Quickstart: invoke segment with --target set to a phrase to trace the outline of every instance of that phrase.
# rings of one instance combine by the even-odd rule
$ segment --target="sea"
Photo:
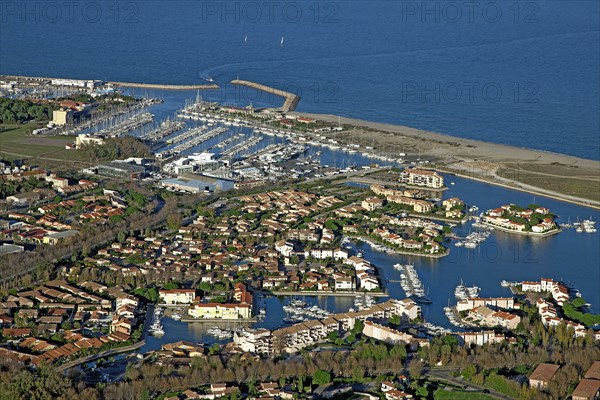
[[[0,2],[0,73],[150,83],[199,84],[213,80],[222,87],[212,95],[225,103],[261,105],[280,101],[262,93],[233,87],[227,83],[236,78],[255,81],[302,95],[299,111],[325,113],[396,124],[463,137],[573,155],[596,160],[600,159],[600,113],[599,109],[600,67],[600,4],[597,0],[477,1],[336,0],[218,1],[145,0],[141,1],[49,1],[17,0]]]

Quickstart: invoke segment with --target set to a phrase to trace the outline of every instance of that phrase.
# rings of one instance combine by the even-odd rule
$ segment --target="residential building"
[[[400,182],[404,183],[408,185],[417,186],[421,186],[431,188],[442,188],[444,185],[444,178],[435,171],[414,168],[412,169],[405,169],[400,175]]]
[[[529,383],[530,387],[537,389],[542,389],[546,388],[551,380],[559,369],[561,366],[554,364],[541,363],[532,373],[529,378]]]
[[[385,202],[381,199],[377,197],[371,197],[362,201],[361,205],[365,210],[370,211],[383,207],[384,203]]]
[[[159,291],[160,300],[166,304],[191,304],[195,300],[196,294],[195,289],[160,289]]]
[[[579,383],[575,389],[572,394],[572,400],[595,400],[600,398],[600,380],[583,378]]]
[[[249,319],[251,316],[251,305],[247,304],[217,303],[205,303],[203,304],[194,304],[189,309],[189,315],[194,318],[205,319]]]
[[[411,335],[386,326],[381,325],[371,321],[366,321],[364,324],[363,331],[362,333],[366,336],[388,343],[392,344],[401,343],[409,343],[415,338]]]

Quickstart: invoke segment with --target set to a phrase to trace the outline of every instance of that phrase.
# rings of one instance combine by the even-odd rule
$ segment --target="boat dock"
[[[238,133],[233,136],[228,138],[225,140],[221,142],[212,147],[219,148],[224,148],[236,141],[240,139],[245,135]]]
[[[154,115],[150,113],[142,113],[134,115],[123,120],[108,128],[102,130],[96,133],[98,135],[112,137],[119,137],[129,132],[147,124],[154,120]]]
[[[261,84],[249,81],[236,79],[231,81],[231,84],[246,86],[252,88],[276,95],[277,96],[284,97],[285,99],[284,103],[280,109],[284,112],[294,111],[299,103],[301,97],[296,94],[277,89]]]
[[[404,291],[407,297],[412,297],[415,301],[423,303],[431,303],[431,301],[425,294],[425,290],[421,281],[413,265],[394,264],[394,269],[400,271],[400,286]]]
[[[180,143],[171,149],[162,151],[156,154],[161,158],[167,155],[178,154],[193,147],[203,143],[227,131],[229,128],[220,127],[216,128],[189,140]],[[200,133],[197,130],[195,133],[196,134]],[[186,135],[186,133],[183,134]]]
[[[185,128],[186,124],[181,121],[177,121],[165,120],[160,126],[153,130],[143,134],[139,137],[141,139],[153,141],[159,141],[164,138],[176,132]]]
[[[238,144],[223,152],[222,156],[226,157],[230,157],[250,148],[263,140],[263,137],[257,136],[252,136],[247,140]]]
[[[208,126],[201,126],[199,127],[190,129],[179,135],[175,137],[168,140],[167,139],[167,144],[177,144],[185,141],[192,138],[194,136],[201,134],[205,132],[209,129]]]
[[[75,135],[87,129],[98,126],[104,123],[109,124],[113,119],[117,119],[122,116],[137,110],[150,106],[159,102],[157,99],[144,99],[139,102],[112,110],[108,112],[97,115],[92,114],[92,118],[81,123],[65,127],[65,129],[58,133],[62,135]]]

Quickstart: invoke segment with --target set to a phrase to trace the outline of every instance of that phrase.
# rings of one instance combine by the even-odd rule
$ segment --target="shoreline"
[[[361,236],[355,236],[348,235],[344,236],[352,240],[359,241],[368,245],[375,251],[382,252],[390,254],[399,255],[405,255],[421,257],[436,258],[441,258],[446,256],[450,254],[449,248],[444,248],[446,249],[444,253],[430,253],[418,252],[406,250],[398,250],[389,246],[390,245],[374,242],[372,238]]]
[[[526,147],[490,142],[481,140],[464,138],[457,136],[414,128],[402,125],[365,120],[331,114],[309,113],[296,111],[290,114],[312,118],[333,123],[338,123],[371,129],[386,132],[397,133],[418,139],[430,139],[444,141],[452,141],[462,145],[489,146],[499,149],[508,150],[519,153],[527,153],[534,161],[539,155],[548,157],[547,161],[554,161],[554,158],[564,160],[577,161],[591,166],[600,167],[600,160],[591,159],[545,150],[540,150]],[[519,157],[520,154],[502,153],[498,158],[506,161],[510,160],[521,161],[525,161],[524,157]]]
[[[418,154],[420,158],[431,160],[426,168],[460,177],[567,202],[594,209],[600,210],[600,200],[582,197],[557,190],[547,189],[543,182],[539,186],[500,176],[496,173],[504,168],[513,168],[512,164],[529,166],[533,165],[545,169],[552,167],[560,169],[560,175],[523,169],[519,175],[526,178],[539,177],[549,177],[558,183],[566,182],[587,181],[594,186],[600,184],[600,161],[547,151],[464,138],[397,125],[336,116],[331,114],[323,114],[295,112],[295,115],[308,117],[330,123],[350,125],[352,129],[337,134],[337,140],[345,140],[349,138],[340,138],[344,133],[356,136],[356,130],[362,139],[377,142],[375,152],[382,153],[381,148],[404,152],[413,156]],[[597,194],[595,186],[587,191]],[[405,147],[413,149],[404,151]]]
[[[273,291],[268,293],[275,296],[312,296],[347,297],[359,297],[365,295],[376,297],[390,297],[386,292],[364,292],[360,291],[352,292],[343,292],[321,291]]]
[[[464,138],[405,126],[326,114],[298,112],[293,112],[289,115],[303,116],[335,124],[339,123],[349,125],[351,129],[338,133],[337,140],[359,142],[366,146],[370,142],[376,143],[374,152],[383,155],[405,153],[412,159],[416,157],[431,160],[427,167],[460,177],[541,196],[590,208],[600,210],[600,161],[550,151]],[[111,82],[124,86],[170,90],[214,89],[217,85],[181,85]],[[0,76],[28,80],[49,80],[54,78],[25,76],[4,74]],[[253,82],[239,81],[250,84],[261,85]]]
[[[549,237],[557,234],[563,231],[559,228],[560,229],[555,229],[548,231],[539,233],[535,232],[521,231],[513,230],[496,225],[481,221],[480,224],[506,233],[516,234],[524,236],[537,237]]]
[[[511,185],[489,179],[485,179],[472,176],[450,170],[444,168],[436,167],[435,170],[439,171],[439,172],[482,183],[489,184],[509,189],[531,194],[542,196],[550,199],[569,203],[597,210],[600,210],[600,203],[593,200],[582,199],[556,192],[550,193],[544,189],[533,187],[529,189],[523,187],[524,183],[514,183]]]

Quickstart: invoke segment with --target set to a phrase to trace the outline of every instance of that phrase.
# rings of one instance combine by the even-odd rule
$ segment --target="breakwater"
[[[97,81],[93,81],[102,84],[107,84],[115,86],[150,89],[165,90],[210,90],[219,89],[219,85],[213,84],[184,85],[172,84],[137,83],[131,82],[123,82],[111,81],[107,82]],[[85,79],[61,78],[45,77],[39,77],[15,75],[0,75],[0,79],[9,81],[13,80],[22,83],[26,83],[28,82],[38,84],[51,83],[56,86],[70,86],[84,88],[81,82],[92,81]]]
[[[285,112],[289,112],[295,110],[300,100],[300,96],[292,93],[277,89],[261,84],[249,81],[236,79],[231,81],[231,84],[246,86],[252,88],[276,95],[285,98],[284,104],[282,105],[281,110]]]
[[[215,84],[193,85],[186,85],[164,84],[138,83],[122,82],[107,82],[114,86],[127,87],[148,89],[167,90],[212,90],[219,89],[219,86]]]

